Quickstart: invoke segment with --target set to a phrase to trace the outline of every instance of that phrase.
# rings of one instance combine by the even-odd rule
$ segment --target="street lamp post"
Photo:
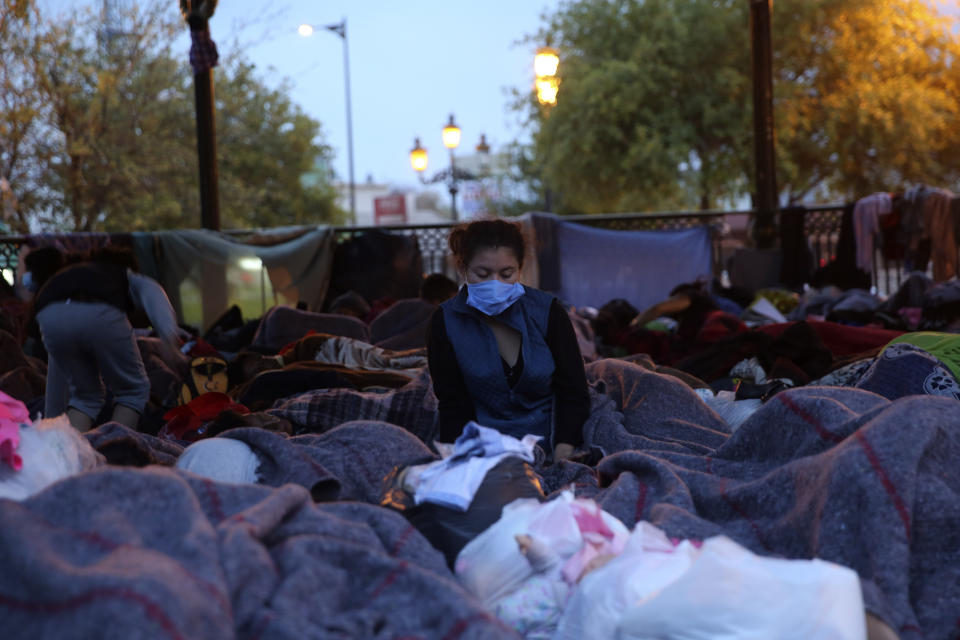
[[[219,55],[209,32],[209,22],[217,6],[216,0],[180,0],[181,12],[191,31],[191,43],[190,59],[194,75],[201,214],[201,227],[220,231],[220,219],[218,189],[218,179],[214,89],[212,69],[218,62]]]
[[[559,57],[554,49],[547,47],[538,49],[534,59],[534,68],[536,77],[535,86],[539,103],[545,107],[554,106],[557,102],[557,96],[560,82],[557,73],[559,65]]]
[[[534,60],[535,86],[538,101],[542,108],[544,118],[549,113],[549,109],[556,105],[560,80],[557,74],[559,66],[559,56],[554,49],[547,47],[542,47],[537,50]],[[549,213],[552,209],[552,190],[544,183],[544,209]]]
[[[450,152],[450,166],[448,170],[441,171],[429,179],[423,177],[428,164],[428,157],[427,150],[421,146],[420,139],[415,137],[415,146],[410,153],[410,161],[413,168],[417,173],[421,183],[426,184],[445,182],[451,197],[451,211],[454,222],[458,219],[456,204],[456,195],[459,189],[459,181],[476,179],[474,175],[466,171],[461,170],[456,167],[454,151],[461,142],[461,131],[455,121],[452,113],[448,122],[442,130],[442,138],[444,145]]]
[[[772,71],[771,12],[772,0],[751,0],[750,9],[751,48],[754,115],[754,144],[757,218],[754,229],[754,239],[758,248],[773,248],[776,244],[776,229],[774,219],[778,204],[776,183]]]
[[[451,199],[451,207],[452,217],[455,222],[458,218],[456,206],[456,195],[458,191],[454,151],[460,142],[461,136],[461,130],[455,123],[453,114],[451,114],[449,121],[442,130],[442,139],[445,147],[449,148],[450,156],[450,175],[447,184]]]
[[[348,145],[347,146],[348,158],[350,211],[351,221],[354,225],[357,223],[354,169],[352,118],[350,75],[346,18],[343,18],[340,23],[325,25],[322,28],[337,34],[343,42],[343,49],[345,88],[346,116]],[[301,24],[297,31],[301,36],[308,37],[312,35],[315,29],[313,25]]]

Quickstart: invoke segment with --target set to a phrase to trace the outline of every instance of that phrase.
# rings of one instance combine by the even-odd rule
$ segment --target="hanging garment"
[[[952,192],[945,190],[938,190],[929,194],[924,202],[923,214],[925,234],[931,240],[931,257],[933,264],[933,276],[935,282],[943,282],[957,275],[957,244],[951,210]]]
[[[924,225],[924,209],[926,198],[934,191],[930,187],[920,185],[911,188],[905,192],[901,210],[900,239],[906,247],[905,264],[907,270],[913,270],[926,271],[930,256],[930,241]]]
[[[927,197],[932,191],[928,186],[920,185],[908,189],[904,194],[903,204],[901,214],[901,229],[902,239],[909,249],[916,249],[918,242],[924,231],[923,217],[924,203]]]
[[[892,201],[888,192],[878,192],[862,198],[856,203],[853,216],[854,228],[857,250],[857,267],[868,273],[873,273],[873,259],[875,244],[875,238],[879,231],[879,218],[892,212]]]

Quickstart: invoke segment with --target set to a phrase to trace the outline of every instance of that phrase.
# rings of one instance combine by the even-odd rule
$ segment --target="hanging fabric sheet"
[[[627,231],[599,229],[579,224],[558,221],[556,230],[559,282],[558,298],[578,306],[586,305],[599,307],[615,298],[624,298],[639,309],[645,309],[665,299],[676,285],[712,275],[711,229],[707,226],[682,231]]]
[[[265,283],[256,283],[260,269],[264,269],[273,293],[263,306],[268,308],[277,303],[295,304],[303,300],[313,309],[319,309],[329,284],[333,253],[334,233],[330,226],[297,230],[288,228],[272,230],[257,237],[261,244],[247,244],[238,242],[219,232],[198,229],[158,232],[155,236],[159,253],[159,278],[183,320],[196,322],[197,318],[187,316],[197,311],[185,309],[179,294],[181,285],[189,281],[199,287],[202,298],[218,294],[210,288],[223,287],[223,282],[203,282],[204,266],[227,267],[232,266],[251,273],[239,275],[254,289],[265,288]],[[301,233],[292,239],[288,239],[293,232]],[[235,283],[227,282],[231,289]]]

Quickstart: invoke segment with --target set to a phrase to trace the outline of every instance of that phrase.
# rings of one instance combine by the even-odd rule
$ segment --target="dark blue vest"
[[[518,438],[531,434],[544,436],[543,444],[550,447],[552,434],[553,400],[552,382],[555,364],[545,338],[553,295],[525,286],[526,294],[496,318],[521,333],[522,373],[513,389],[508,384],[494,334],[479,312],[466,304],[467,289],[464,285],[456,297],[442,304],[445,326],[466,386],[474,402],[478,423]]]
[[[95,262],[82,262],[65,267],[50,278],[37,293],[34,299],[34,311],[38,312],[50,304],[72,298],[81,301],[96,301],[112,305],[127,313],[133,312],[134,304],[129,292],[129,282],[126,268],[118,265]]]

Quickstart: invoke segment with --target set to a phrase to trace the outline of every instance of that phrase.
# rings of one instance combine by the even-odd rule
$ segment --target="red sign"
[[[375,224],[402,224],[406,223],[406,197],[400,193],[387,196],[374,198],[374,202]]]

